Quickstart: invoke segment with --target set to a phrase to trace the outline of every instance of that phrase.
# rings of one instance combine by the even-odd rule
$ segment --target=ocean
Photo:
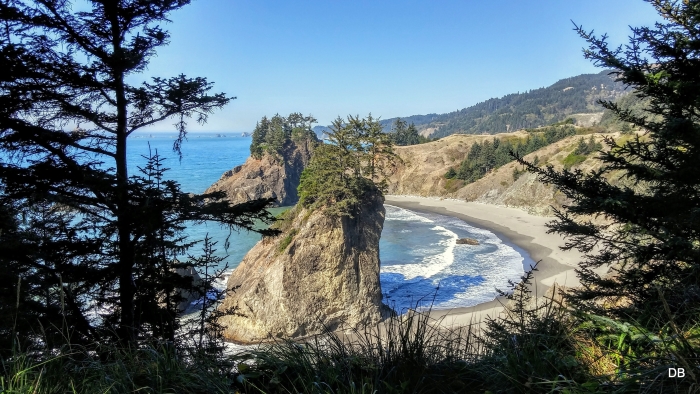
[[[432,305],[434,310],[475,305],[495,299],[496,289],[507,290],[509,280],[518,281],[523,272],[523,265],[532,263],[524,252],[492,232],[474,227],[461,220],[447,216],[413,211],[386,205],[387,214],[380,242],[380,280],[385,302],[399,312],[411,308],[424,308]],[[250,137],[241,137],[239,133],[190,133],[182,148],[183,156],[181,162],[172,150],[175,133],[140,133],[132,135],[128,140],[129,170],[132,176],[145,164],[150,149],[165,158],[166,178],[178,181],[185,192],[201,193],[226,171],[245,162],[249,155]],[[236,267],[250,248],[261,238],[259,234],[243,231],[230,234],[228,230],[210,222],[209,224],[188,226],[186,232],[190,240],[201,240],[208,234],[217,244],[217,255],[224,257],[229,271]],[[465,237],[476,239],[480,245],[457,245],[456,240]],[[230,236],[229,248],[224,248],[225,240]],[[197,254],[196,246],[189,253]]]

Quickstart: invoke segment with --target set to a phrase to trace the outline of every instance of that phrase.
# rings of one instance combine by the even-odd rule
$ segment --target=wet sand
[[[533,261],[538,263],[537,270],[533,272],[533,282],[531,289],[535,296],[543,296],[555,282],[560,286],[573,287],[580,285],[574,269],[582,259],[582,255],[576,250],[563,251],[559,249],[565,242],[563,238],[556,234],[547,234],[548,229],[545,224],[555,218],[531,215],[519,209],[465,201],[408,196],[386,195],[386,204],[418,212],[429,212],[458,218],[473,226],[491,231],[505,243],[515,247],[531,257],[525,259],[525,265],[530,265]],[[483,322],[487,316],[495,317],[503,310],[501,298],[474,306],[433,311],[430,316],[443,319],[442,324],[448,326]],[[524,267],[526,271],[530,267]]]

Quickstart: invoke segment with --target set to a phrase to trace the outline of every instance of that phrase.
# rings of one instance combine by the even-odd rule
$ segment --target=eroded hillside
[[[552,213],[551,206],[559,207],[566,201],[565,197],[551,187],[540,182],[534,174],[523,172],[522,166],[516,162],[512,162],[490,172],[485,176],[475,182],[467,184],[460,179],[447,179],[445,175],[449,169],[457,167],[467,156],[473,144],[495,138],[506,139],[525,138],[529,134],[524,131],[491,135],[452,135],[431,143],[394,148],[403,161],[389,180],[389,194],[428,196],[475,201],[520,208],[534,214],[548,215]],[[556,169],[560,170],[564,167],[565,159],[574,152],[581,138],[588,140],[592,135],[594,141],[602,143],[603,136],[607,135],[617,139],[621,137],[619,133],[575,135],[549,145],[525,156],[529,162],[537,161],[538,165],[551,165]],[[574,163],[571,168],[579,168],[586,171],[599,167],[600,163],[592,153],[581,162]]]

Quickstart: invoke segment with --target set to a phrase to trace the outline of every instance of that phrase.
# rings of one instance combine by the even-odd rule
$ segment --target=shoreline
[[[433,213],[457,218],[475,227],[481,228],[492,232],[503,242],[514,248],[523,255],[524,270],[528,271],[528,259],[531,263],[538,262],[537,271],[533,271],[533,282],[531,288],[533,296],[543,297],[555,282],[558,286],[573,287],[579,286],[579,282],[574,270],[583,256],[576,250],[563,251],[558,248],[566,242],[561,236],[554,234],[547,234],[546,222],[551,221],[553,217],[536,216],[519,209],[466,201],[413,196],[385,195],[385,204],[418,212]],[[486,317],[495,317],[502,311],[504,300],[497,298],[493,300],[473,306],[431,311],[430,316],[442,320],[442,324],[451,325],[466,325],[484,321]]]

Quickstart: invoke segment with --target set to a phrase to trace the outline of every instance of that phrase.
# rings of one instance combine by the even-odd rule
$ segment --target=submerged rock
[[[228,340],[240,343],[254,343],[271,339],[275,337],[296,338],[321,333],[326,327],[332,330],[342,327],[349,328],[378,323],[388,310],[381,302],[382,296],[379,278],[379,241],[385,217],[382,194],[376,191],[364,198],[360,211],[352,217],[328,217],[322,209],[311,211],[297,207],[287,213],[285,221],[282,225],[283,233],[277,237],[263,239],[254,246],[229,278],[227,286],[236,290],[220,304],[220,310],[235,309],[236,314],[222,317],[219,322],[225,326],[224,336]]]
[[[224,191],[229,201],[236,204],[263,198],[272,198],[276,200],[278,206],[287,206],[296,204],[298,200],[297,190],[302,172],[310,160],[313,151],[318,142],[312,139],[303,139],[298,141],[288,140],[280,153],[266,153],[260,159],[250,156],[244,164],[225,172],[219,180],[207,189],[206,193],[218,191]]]
[[[457,244],[478,245],[480,245],[479,244],[478,240],[470,238],[461,238],[456,241],[456,245]]]

